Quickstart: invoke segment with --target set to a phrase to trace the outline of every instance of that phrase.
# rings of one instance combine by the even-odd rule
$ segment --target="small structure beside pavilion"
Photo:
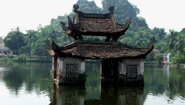
[[[84,84],[85,80],[85,59],[101,59],[101,74],[102,80],[107,80],[112,81],[119,84],[128,83],[139,83],[143,84],[144,76],[144,60],[149,53],[153,50],[154,44],[154,38],[151,39],[151,42],[147,48],[136,48],[122,43],[117,41],[120,36],[125,34],[126,31],[129,27],[131,19],[127,19],[125,24],[119,24],[115,19],[113,13],[114,7],[109,8],[110,12],[106,14],[85,13],[78,10],[78,5],[74,5],[74,17],[73,22],[68,16],[68,28],[63,21],[61,23],[62,27],[66,34],[74,38],[74,41],[63,46],[59,46],[53,41],[51,47],[48,46],[47,50],[53,58],[53,64],[52,68],[54,80],[58,83],[73,84]],[[97,36],[106,36],[105,41],[93,41],[83,40],[83,36],[88,36],[86,35]]]

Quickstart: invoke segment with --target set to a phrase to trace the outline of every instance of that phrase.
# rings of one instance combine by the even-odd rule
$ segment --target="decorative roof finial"
[[[156,41],[154,35],[150,40],[149,44],[148,45],[149,48],[152,44],[153,46]]]
[[[153,45],[156,41],[154,35],[150,40],[150,41]]]
[[[114,7],[115,6],[111,6],[109,9],[110,13],[112,13],[113,15]]]
[[[78,11],[79,7],[77,4],[74,4],[73,7],[73,11],[76,12]]]

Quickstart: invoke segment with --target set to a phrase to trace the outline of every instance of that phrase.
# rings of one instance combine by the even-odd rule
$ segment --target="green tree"
[[[28,51],[30,50],[29,47],[30,46],[25,45],[21,47],[19,51],[19,55],[22,54],[29,55],[30,52]]]
[[[35,48],[34,46],[33,52],[34,54],[40,56],[40,57],[44,56],[48,57],[49,55],[46,49],[46,43],[47,39],[38,39],[35,43]]]
[[[29,48],[29,57],[31,57],[31,49],[32,49],[31,45],[35,40],[37,36],[36,35],[37,32],[33,30],[28,30],[26,35],[25,36],[25,42],[28,44]]]
[[[102,11],[102,9],[96,6],[95,2],[93,1],[82,0],[78,0],[76,4],[78,4],[80,6],[79,10],[85,12],[99,13],[103,12]]]
[[[173,31],[175,30],[171,30],[170,30],[168,35],[167,33],[166,39],[167,45],[169,49],[169,50],[174,49],[176,40],[177,40],[177,32]]]
[[[175,49],[177,49],[181,54],[183,51],[184,40],[185,39],[180,36],[178,36],[176,42],[175,43],[175,47],[174,45]]]
[[[146,40],[143,38],[145,38],[145,34],[140,32],[138,32],[135,37],[136,37],[137,40],[135,42],[136,46],[141,47],[146,47],[147,43],[146,45]]]
[[[9,32],[7,36],[5,37],[4,42],[6,47],[7,47],[14,52],[14,54],[20,55],[19,54],[19,50],[24,44],[24,34],[18,30],[20,29],[17,27],[18,28],[14,31]]]
[[[185,63],[185,56],[178,51],[177,51],[172,58],[172,62],[176,64],[177,63]]]
[[[158,42],[163,39],[164,39],[164,38],[166,34],[164,29],[162,28],[156,28],[155,26],[155,28],[151,30],[151,34],[154,35],[155,35],[156,42]]]
[[[155,60],[154,57],[154,52],[152,51],[151,53],[146,56],[146,61],[154,61]]]
[[[159,62],[157,63],[161,63],[163,59],[163,55],[160,53],[159,53],[155,55],[155,60]]]
[[[167,46],[165,41],[163,40],[162,40],[157,43],[155,43],[155,47],[154,45],[155,49],[161,50],[160,51],[161,53],[165,52],[169,49],[165,46]]]

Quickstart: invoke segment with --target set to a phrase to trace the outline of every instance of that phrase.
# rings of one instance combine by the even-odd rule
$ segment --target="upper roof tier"
[[[89,35],[100,36],[104,36],[111,37],[116,40],[120,37],[118,36],[124,35],[124,34],[129,27],[131,19],[127,19],[125,24],[121,24],[117,23],[116,19],[115,19],[113,14],[114,8],[112,5],[109,9],[110,12],[106,14],[101,14],[89,13],[85,13],[78,10],[79,8],[78,4],[73,6],[74,10],[74,17],[73,22],[68,16],[68,26],[67,28],[64,22],[61,22],[63,30],[67,33],[65,34],[67,34],[75,39],[82,39],[82,36],[80,35]]]

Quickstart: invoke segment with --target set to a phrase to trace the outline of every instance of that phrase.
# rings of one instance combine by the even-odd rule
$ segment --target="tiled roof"
[[[72,34],[76,33],[77,34],[88,35],[105,36],[119,36],[124,35],[126,31],[129,27],[131,19],[127,19],[125,24],[118,24],[115,18],[114,19],[113,11],[108,12],[110,13],[104,14],[86,13],[76,10],[75,10],[73,22],[69,16],[68,19],[68,27],[66,26],[64,22],[61,22],[62,27],[65,32],[70,36],[74,36]]]
[[[57,47],[57,46],[54,42],[53,45],[53,53],[54,53],[58,56],[69,56],[85,58],[95,59],[95,58],[99,59],[114,58],[145,58],[147,54],[148,54],[152,51],[153,47],[153,45],[152,45],[148,48],[134,48],[127,45],[122,44],[118,44],[100,43],[93,43],[85,42],[82,42],[78,43],[74,43],[70,45],[63,47]]]
[[[81,32],[99,32],[110,33],[114,33],[118,32],[123,31],[123,29],[124,27],[113,22],[113,20],[109,18],[110,19],[95,18],[81,18],[80,21],[80,26],[81,26],[80,28]]]

